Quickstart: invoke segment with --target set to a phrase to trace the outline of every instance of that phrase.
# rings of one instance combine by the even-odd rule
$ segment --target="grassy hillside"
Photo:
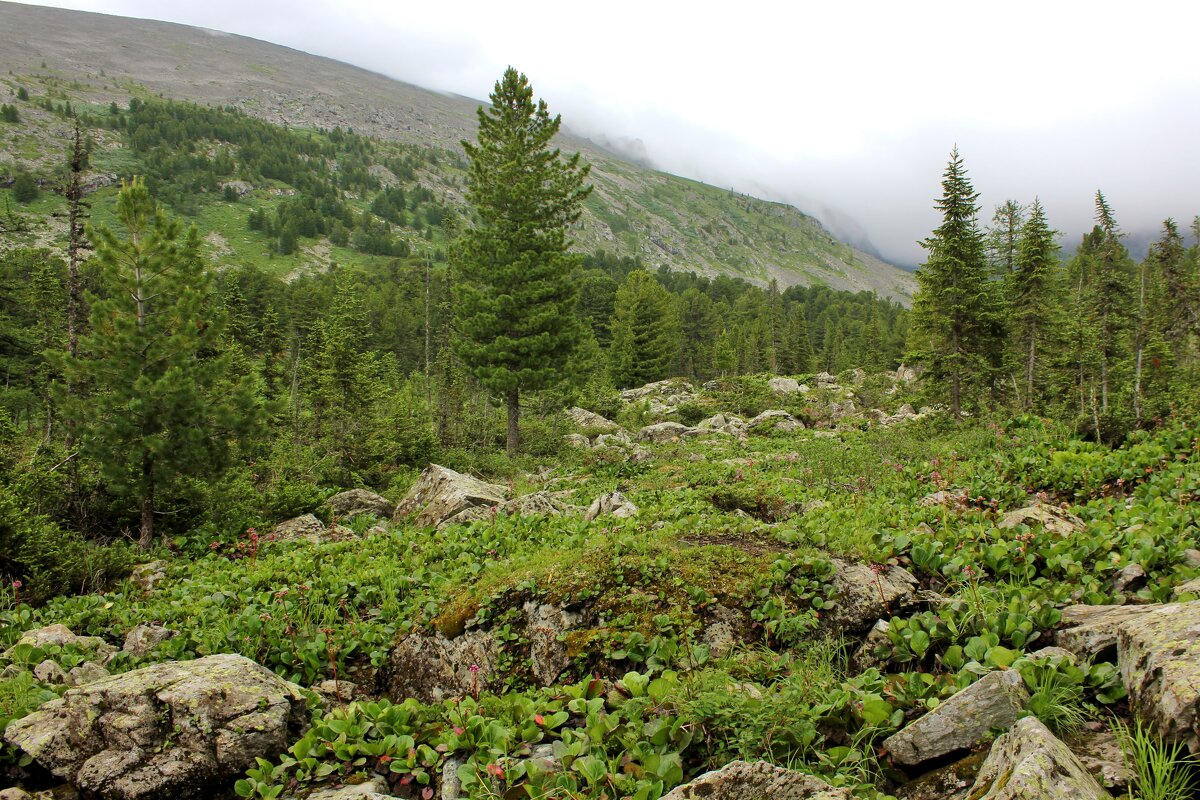
[[[173,24],[0,3],[0,97],[9,102],[23,86],[32,96],[49,96],[77,107],[103,109],[114,101],[124,108],[131,98],[167,97],[220,106],[228,105],[272,123],[303,130],[348,128],[377,140],[383,152],[402,144],[433,152],[417,179],[451,207],[462,202],[459,140],[474,137],[476,100],[429,91],[340,63],[244,37]],[[567,151],[580,150],[592,165],[596,190],[576,233],[581,249],[640,257],[650,267],[740,276],[761,284],[775,277],[782,286],[824,284],[836,289],[869,290],[906,303],[914,286],[909,274],[834,239],[816,220],[789,206],[750,198],[633,164],[586,140],[566,134],[560,145]],[[57,171],[68,132],[67,124],[34,113],[24,114],[20,126],[0,126],[0,181],[22,166],[49,174]],[[100,174],[126,175],[140,166],[116,140],[98,138],[94,166]],[[295,266],[315,266],[328,255],[323,246]],[[238,238],[236,231],[220,226],[204,230],[230,241]],[[234,246],[227,257],[239,263],[249,255]],[[201,226],[218,222],[200,215]]]

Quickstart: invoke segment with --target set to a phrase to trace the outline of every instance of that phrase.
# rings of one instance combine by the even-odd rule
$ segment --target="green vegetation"
[[[37,95],[18,124],[77,115],[94,142],[72,154],[147,177],[90,193],[90,257],[63,264],[39,223],[63,206],[51,192],[5,209],[0,268],[0,576],[0,722],[22,717],[64,689],[40,665],[81,666],[87,653],[15,644],[26,631],[56,623],[114,644],[151,619],[179,633],[144,654],[120,653],[104,666],[114,674],[165,661],[237,652],[308,688],[334,681],[334,698],[312,696],[312,727],[275,760],[261,760],[230,788],[240,796],[272,798],[381,777],[394,789],[429,797],[449,764],[470,797],[655,798],[694,775],[737,758],[788,764],[869,798],[886,796],[906,780],[881,750],[888,737],[992,671],[1015,670],[1031,695],[1026,710],[1065,737],[1130,714],[1118,667],[1042,653],[1070,605],[1166,602],[1200,574],[1200,432],[1196,420],[1200,246],[1188,246],[1171,220],[1141,266],[1130,260],[1104,196],[1097,196],[1098,226],[1061,265],[1044,209],[1006,205],[989,237],[978,225],[974,190],[954,154],[913,313],[873,295],[659,269],[615,252],[570,253],[584,202],[622,239],[649,241],[645,214],[666,217],[731,254],[747,246],[745,229],[682,217],[683,198],[754,226],[760,201],[663,178],[621,214],[587,196],[585,165],[546,149],[557,126],[516,71],[508,72],[468,156],[368,139],[346,131],[282,130],[234,111],[137,97],[125,109]],[[518,497],[542,490],[564,513],[514,515],[497,506],[433,532],[404,520],[332,519],[324,500],[343,488],[370,487],[398,501],[430,460],[499,483]],[[495,638],[494,662],[437,702],[392,696],[396,647],[408,637],[458,639],[470,631]],[[1124,736],[1141,796],[1178,796],[1193,773],[1177,754],[1137,727]],[[545,637],[564,657],[544,676],[526,609],[557,608],[573,622]],[[576,404],[620,423],[639,441],[594,446],[601,424],[580,429],[563,411]],[[325,542],[271,534],[274,524],[309,512],[335,525]],[[626,495],[637,514],[586,519],[581,509],[613,491]],[[161,558],[166,574],[151,590],[124,579],[135,558]],[[656,444],[643,424],[708,427]],[[618,390],[678,377],[664,392],[623,400]],[[921,591],[895,599],[884,584],[903,569]],[[79,295],[87,301],[74,354],[68,319]],[[466,176],[470,211],[460,215],[449,187]],[[49,185],[58,168],[34,165],[25,173]],[[743,424],[769,410],[788,426]],[[896,371],[908,350],[925,372]],[[7,749],[0,759],[17,771],[23,755]],[[843,621],[852,600],[863,618]]]

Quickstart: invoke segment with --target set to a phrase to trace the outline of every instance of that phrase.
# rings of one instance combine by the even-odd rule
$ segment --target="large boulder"
[[[1157,604],[1140,606],[1088,605],[1073,605],[1062,610],[1061,627],[1055,634],[1054,644],[1082,659],[1093,660],[1113,660],[1116,655],[1119,627],[1126,622],[1163,606]]]
[[[690,800],[702,798],[706,800],[814,800],[853,800],[854,796],[848,788],[836,788],[817,778],[804,773],[779,767],[764,761],[751,762],[734,761],[719,769],[701,775],[689,783],[677,787],[663,796],[662,800]]]
[[[260,758],[274,759],[306,731],[309,718],[301,689],[241,655],[220,654],[191,661],[160,664],[96,681],[67,691],[61,698],[44,704],[39,711],[8,724],[3,740],[29,754],[43,767],[87,793],[117,800],[185,800],[213,797]]]
[[[661,443],[677,440],[694,430],[677,422],[667,421],[646,426],[638,432],[637,437],[638,442]]]
[[[768,387],[774,392],[781,394],[788,395],[802,392],[799,382],[791,378],[777,377],[768,380]]]
[[[907,766],[915,766],[973,748],[988,740],[993,729],[1006,730],[1016,721],[1030,699],[1022,678],[1014,669],[989,673],[884,741],[883,745],[895,762]]]
[[[1152,726],[1162,738],[1183,743],[1194,753],[1200,752],[1200,601],[1167,604],[1131,618],[1121,624],[1117,631],[1118,663],[1122,679],[1129,696],[1129,704],[1136,717]]]
[[[746,423],[746,429],[760,433],[772,431],[788,433],[804,429],[804,424],[786,411],[776,409],[764,411],[753,418]]]
[[[346,491],[336,494],[327,499],[325,503],[334,517],[345,519],[362,514],[370,514],[385,519],[391,518],[395,511],[395,505],[382,496],[364,489],[359,488]]]
[[[303,539],[315,543],[320,541],[322,536],[327,530],[325,525],[314,514],[306,514],[278,523],[273,529],[270,537],[272,541],[290,541]]]
[[[822,610],[821,618],[824,625],[834,629],[857,633],[867,630],[878,620],[900,613],[916,604],[919,583],[907,570],[896,566],[867,565],[835,558],[832,581],[837,591],[837,601]]]
[[[613,491],[596,498],[585,512],[584,517],[586,521],[592,521],[602,516],[611,515],[620,518],[629,518],[637,515],[639,509],[619,491]]]
[[[394,521],[399,522],[409,520],[418,525],[439,527],[457,521],[455,517],[473,508],[499,506],[507,498],[508,490],[500,485],[487,483],[439,465],[431,464],[421,474],[409,492],[396,508]]]
[[[1065,744],[1059,740],[1035,717],[1024,717],[995,741],[968,796],[973,800],[1106,800],[1111,798]]]
[[[416,632],[401,637],[391,649],[386,670],[380,675],[384,685],[378,687],[396,703],[412,697],[426,703],[440,702],[444,699],[497,689],[502,684],[496,670],[501,644],[491,631],[472,629],[451,638],[440,632]]]
[[[581,428],[596,433],[611,433],[616,431],[619,427],[616,423],[594,412],[578,407],[572,407],[565,412],[567,417],[575,424]]]

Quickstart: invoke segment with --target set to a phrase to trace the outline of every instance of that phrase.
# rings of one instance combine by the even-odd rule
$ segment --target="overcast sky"
[[[180,2],[168,0],[86,0],[49,5],[180,22],[239,33],[345,61],[424,86],[484,99],[507,64],[519,68],[569,127],[584,135],[641,142],[650,161],[668,171],[794,204],[816,215],[845,238],[865,237],[888,259],[912,265],[923,257],[915,242],[939,222],[932,207],[949,151],[956,142],[982,197],[984,222],[1007,197],[1027,202],[1039,194],[1054,226],[1064,231],[1071,246],[1091,224],[1095,189],[1103,189],[1126,231],[1151,234],[1168,215],[1186,224],[1200,211],[1200,4],[1191,0],[1126,2],[921,2],[671,2],[611,0],[596,3],[546,2],[259,0]]]

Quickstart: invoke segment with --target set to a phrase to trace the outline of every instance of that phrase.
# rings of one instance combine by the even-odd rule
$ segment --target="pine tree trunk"
[[[519,447],[519,390],[514,389],[507,395],[507,417],[508,421],[507,434],[507,453],[510,458],[517,454]]]
[[[142,469],[142,478],[143,494],[141,500],[141,510],[140,531],[138,545],[140,549],[147,550],[152,547],[154,539],[154,521],[153,517],[155,504],[153,478],[153,461],[148,455],[143,458]]]

